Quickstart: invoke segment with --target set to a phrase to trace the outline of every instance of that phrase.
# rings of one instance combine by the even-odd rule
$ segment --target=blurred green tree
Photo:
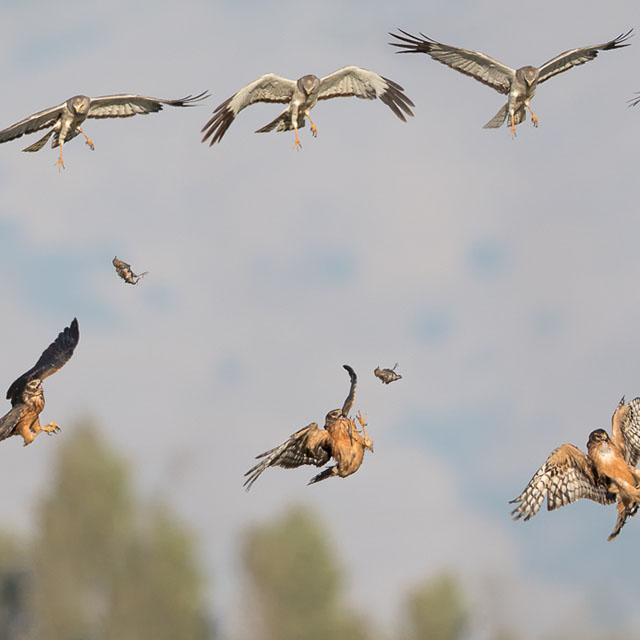
[[[365,623],[344,601],[343,580],[339,562],[327,541],[329,537],[314,517],[303,508],[295,507],[270,524],[252,527],[246,535],[241,557],[248,576],[250,604],[246,609],[254,614],[246,621],[251,627],[249,636],[255,640],[364,640],[369,637]]]
[[[191,534],[162,506],[152,509],[144,532],[128,545],[123,569],[119,572],[114,584],[109,612],[110,621],[103,636],[103,640],[139,640],[145,638],[156,640],[205,640],[210,637],[207,623],[204,616],[203,587],[202,577],[198,569]]]
[[[31,608],[33,616],[33,638],[52,640],[99,640],[140,638],[198,640],[208,637],[205,625],[203,583],[198,570],[194,545],[188,533],[164,507],[150,509],[134,497],[130,471],[124,460],[105,443],[94,426],[87,424],[73,426],[73,437],[65,439],[44,496],[37,509],[37,531],[32,551],[33,573]]]
[[[469,617],[457,580],[450,573],[443,573],[411,589],[406,597],[404,608],[400,637],[404,640],[461,640],[465,631]]]

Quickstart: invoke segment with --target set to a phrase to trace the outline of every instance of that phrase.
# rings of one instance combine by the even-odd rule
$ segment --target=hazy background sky
[[[452,567],[460,572],[488,619],[502,619],[533,639],[549,628],[617,624],[640,630],[636,557],[640,522],[631,520],[615,543],[606,543],[616,512],[586,501],[522,524],[510,521],[508,505],[555,446],[569,441],[583,448],[592,428],[607,427],[620,395],[640,396],[638,342],[640,273],[637,163],[640,111],[624,104],[640,87],[640,40],[540,86],[532,105],[541,125],[520,124],[515,142],[506,131],[481,129],[504,102],[503,96],[421,55],[394,55],[387,32],[398,27],[486,53],[513,67],[541,63],[569,48],[604,42],[640,23],[638,2],[540,1],[534,5],[504,1],[300,2],[36,2],[0,1],[3,98],[0,128],[82,92],[90,96],[130,92],[172,99],[209,89],[213,96],[201,106],[117,121],[88,121],[84,128],[97,147],[92,153],[80,137],[65,147],[66,172],[56,170],[57,151],[22,154],[35,136],[0,146],[0,285],[3,295],[1,381],[8,386],[75,315],[82,335],[73,361],[47,383],[44,417],[64,427],[57,438],[40,437],[26,450],[17,437],[0,446],[5,488],[2,501],[3,525],[29,529],[32,499],[46,482],[52,459],[63,438],[73,438],[73,421],[91,415],[128,454],[148,493],[169,498],[195,530],[205,555],[215,613],[229,629],[242,614],[237,553],[241,528],[299,501],[320,510],[350,571],[352,599],[384,624],[392,624],[401,590],[436,569]],[[319,138],[301,130],[302,151],[294,152],[292,133],[253,134],[279,112],[280,105],[257,105],[241,113],[218,147],[201,145],[199,131],[217,104],[263,73],[322,76],[348,64],[363,65],[397,81],[416,104],[415,116],[404,125],[379,101],[338,100],[320,103],[313,112]],[[366,412],[375,449],[354,477],[306,487],[314,469],[271,470],[245,495],[241,478],[256,455],[342,403],[349,387],[342,363],[350,363],[361,376],[355,407]],[[151,274],[135,289],[117,279],[111,263],[114,254]],[[398,361],[403,380],[386,388],[371,374],[376,365],[391,366]]]

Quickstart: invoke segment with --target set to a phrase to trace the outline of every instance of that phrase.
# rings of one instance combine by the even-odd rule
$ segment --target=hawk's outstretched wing
[[[1,131],[0,132],[0,143],[2,143],[18,138],[25,134],[29,134],[54,125],[59,118],[65,106],[65,102],[63,104],[32,114],[25,119]]]
[[[87,118],[103,118],[130,117],[135,115],[161,111],[164,105],[183,107],[189,107],[209,97],[207,91],[194,96],[190,95],[180,99],[168,100],[132,94],[122,94],[96,97],[91,99]]]
[[[318,428],[318,424],[314,422],[296,432],[285,442],[279,446],[255,457],[264,459],[244,474],[247,478],[243,485],[248,491],[263,471],[268,467],[275,466],[286,468],[294,468],[305,465],[323,466],[331,459],[331,444],[328,432]]]
[[[583,498],[593,500],[602,504],[610,504],[615,502],[615,495],[607,491],[606,486],[597,479],[597,473],[591,459],[574,445],[564,444],[554,450],[532,478],[523,492],[509,503],[518,505],[511,513],[515,520],[522,518],[526,521],[535,515],[546,497],[548,510],[554,510]]]
[[[7,391],[6,398],[11,400],[13,406],[20,402],[25,385],[30,381],[37,378],[43,380],[57,371],[70,359],[79,340],[79,331],[78,322],[75,317],[69,327],[65,328],[51,344],[47,347],[33,367],[13,382]]]
[[[404,114],[414,116],[409,107],[416,106],[403,92],[403,87],[393,81],[374,72],[357,66],[346,66],[320,79],[320,84],[318,96],[318,100],[324,100],[339,97],[350,97],[354,96],[363,99],[373,99],[377,97],[392,110],[395,115],[403,121],[407,121]]]
[[[503,94],[508,94],[516,71],[485,54],[440,43],[420,33],[422,39],[399,29],[401,35],[393,33],[388,34],[401,41],[388,44],[402,49],[397,53],[424,53],[430,55],[433,59],[477,80]]]
[[[618,405],[612,419],[612,440],[617,447],[621,450],[626,463],[634,467],[636,466],[640,457],[640,398],[635,398],[626,405],[624,395]],[[617,419],[617,415],[620,411],[620,419]]]
[[[609,42],[597,45],[578,48],[564,52],[543,64],[539,69],[538,85],[550,78],[571,68],[585,63],[596,58],[599,51],[605,51],[624,47],[629,45],[627,41],[631,36],[633,29],[620,35]]]
[[[24,404],[19,403],[12,407],[12,408],[7,414],[0,418],[0,441],[1,441],[9,437],[25,412],[26,408]]]
[[[205,142],[211,136],[210,146],[220,141],[235,118],[241,110],[257,102],[276,103],[289,103],[296,87],[296,81],[285,78],[272,73],[268,73],[248,84],[228,99],[221,103],[215,110],[212,117],[204,126],[201,131],[205,134],[201,142]]]
[[[350,413],[354,403],[355,395],[357,384],[357,376],[355,372],[351,366],[347,365],[343,365],[343,367],[348,373],[350,377],[351,383],[350,389],[347,397],[344,402],[341,412],[344,417],[348,417],[349,413]]]

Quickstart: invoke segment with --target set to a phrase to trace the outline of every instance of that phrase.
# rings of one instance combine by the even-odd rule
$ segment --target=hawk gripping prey
[[[245,473],[246,479],[244,485],[247,492],[263,471],[268,467],[275,466],[286,468],[296,468],[302,465],[313,465],[320,467],[327,464],[332,457],[338,463],[327,468],[310,480],[309,485],[334,476],[346,477],[356,472],[362,464],[365,448],[373,453],[373,444],[366,433],[366,417],[358,413],[357,419],[362,429],[361,435],[354,420],[348,417],[354,402],[357,379],[355,371],[348,365],[343,365],[350,377],[351,382],[350,391],[341,409],[334,409],[327,414],[323,429],[318,428],[318,424],[314,422],[296,432],[285,442],[279,446],[255,457],[264,459]]]
[[[583,498],[587,498],[603,504],[611,504],[617,501],[618,518],[614,529],[607,540],[612,540],[618,535],[628,517],[635,514],[640,504],[640,472],[635,467],[640,456],[640,398],[636,398],[626,405],[623,397],[612,417],[612,434],[610,438],[604,429],[596,429],[589,436],[586,455],[573,445],[565,444],[555,449],[536,473],[520,496],[510,502],[518,505],[512,512],[515,520],[522,518],[526,521],[535,515],[546,497],[548,510],[554,510]]]
[[[382,383],[387,385],[402,378],[402,376],[394,371],[398,367],[398,363],[396,363],[392,368],[388,368],[382,369],[378,366],[374,371],[374,375],[381,380]]]
[[[538,120],[530,106],[530,101],[534,96],[537,86],[552,77],[569,69],[595,59],[599,51],[606,51],[628,46],[627,41],[633,30],[631,30],[606,43],[573,49],[562,53],[537,68],[533,66],[525,66],[518,69],[513,69],[482,53],[440,43],[422,34],[420,38],[399,29],[401,35],[389,33],[400,42],[389,43],[401,49],[400,53],[424,53],[430,55],[433,59],[477,80],[508,96],[508,100],[483,128],[499,128],[508,119],[512,136],[516,136],[515,127],[526,119],[525,108],[529,110],[534,126],[538,127]]]
[[[149,273],[148,270],[138,275],[133,272],[129,264],[119,259],[118,259],[116,255],[112,261],[118,275],[127,283],[132,285],[136,285],[140,279]]]
[[[164,105],[183,107],[193,106],[193,103],[206,99],[208,95],[206,91],[195,96],[188,96],[175,100],[167,100],[138,95],[126,94],[104,96],[93,98],[82,95],[74,96],[62,104],[31,115],[25,119],[5,129],[0,132],[0,144],[46,128],[51,128],[42,138],[23,150],[25,152],[36,152],[43,148],[53,134],[52,148],[60,146],[60,153],[56,164],[61,171],[64,167],[63,158],[63,145],[81,133],[84,136],[87,144],[91,149],[95,149],[93,142],[80,127],[87,118],[121,118],[161,111]]]
[[[79,340],[79,329],[77,319],[74,318],[69,327],[65,328],[58,336],[54,342],[47,347],[33,367],[13,382],[7,391],[6,398],[11,401],[12,407],[10,411],[0,419],[0,441],[12,435],[21,435],[25,446],[31,443],[39,433],[44,431],[50,435],[61,430],[56,423],[50,423],[45,426],[40,425],[39,416],[45,405],[42,386],[42,381],[57,371],[70,359]]]
[[[216,108],[212,117],[202,129],[205,134],[201,142],[205,142],[211,137],[210,146],[220,141],[235,118],[243,109],[257,102],[288,104],[279,116],[255,132],[269,132],[277,127],[277,131],[295,130],[294,148],[300,148],[301,144],[298,135],[298,129],[305,126],[305,118],[309,119],[313,136],[317,136],[317,129],[310,117],[310,112],[319,100],[353,96],[364,99],[373,99],[377,97],[390,108],[395,115],[403,121],[407,121],[404,114],[412,116],[410,108],[415,105],[404,93],[400,85],[369,70],[354,66],[348,66],[320,79],[314,75],[306,75],[294,81],[269,72],[244,87]]]

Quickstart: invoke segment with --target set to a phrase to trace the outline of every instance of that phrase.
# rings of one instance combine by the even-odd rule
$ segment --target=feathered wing
[[[603,44],[578,48],[564,52],[543,64],[539,69],[538,85],[548,79],[573,67],[581,65],[596,58],[599,51],[603,51],[621,48],[629,45],[627,41],[631,36],[633,29],[621,34],[612,40]]]
[[[243,485],[248,491],[257,479],[266,468],[274,466],[285,468],[296,468],[303,465],[323,466],[331,459],[331,444],[329,434],[323,429],[319,429],[317,423],[314,422],[294,433],[289,439],[279,446],[256,456],[264,459],[244,474],[247,478]]]
[[[612,504],[615,500],[615,496],[607,491],[606,486],[598,480],[595,468],[590,458],[572,444],[564,444],[554,450],[532,478],[522,493],[509,503],[518,505],[511,513],[515,520],[522,518],[526,521],[535,515],[546,497],[548,510],[553,510],[572,503],[583,497],[604,504]]]
[[[395,82],[372,71],[356,66],[348,66],[320,79],[320,85],[318,95],[318,100],[322,100],[340,97],[349,97],[353,96],[364,99],[373,99],[378,98],[391,109],[394,114],[403,121],[407,121],[404,114],[413,116],[411,109],[415,105],[403,92],[403,88]]]
[[[275,103],[289,103],[296,87],[296,82],[272,73],[268,73],[248,84],[231,97],[220,104],[215,110],[212,117],[204,126],[201,131],[205,134],[201,142],[205,142],[211,137],[210,146],[220,141],[233,121],[240,111],[249,106],[258,102]]]
[[[354,370],[351,366],[345,364],[343,367],[348,373],[350,377],[351,384],[350,389],[348,395],[343,404],[342,411],[342,415],[347,418],[350,413],[354,403],[357,384],[357,376]]]
[[[633,98],[628,101],[628,106],[632,106],[631,107],[638,105],[640,102],[640,97],[636,97],[634,98]]]
[[[451,46],[437,42],[421,33],[422,39],[399,29],[403,35],[392,33],[388,34],[400,41],[391,43],[390,44],[401,49],[400,53],[424,53],[431,56],[435,60],[477,80],[503,94],[508,94],[516,71],[483,53]]]
[[[132,94],[121,94],[91,98],[87,118],[103,118],[130,117],[135,115],[161,111],[164,105],[180,107],[189,107],[209,97],[206,91],[194,96],[190,95],[176,100],[169,100]]]
[[[1,131],[0,132],[0,143],[6,142],[20,137],[25,134],[29,134],[54,125],[59,118],[65,106],[65,102],[64,104],[47,109],[31,115],[25,119]]]
[[[612,419],[612,442],[622,451],[625,462],[631,466],[635,467],[640,459],[640,398],[635,398],[625,406],[623,397],[620,402]],[[620,419],[617,419],[617,414],[622,409]]]
[[[0,419],[0,442],[10,436],[20,420],[25,410],[25,404],[19,403],[13,406],[10,411],[1,418]]]
[[[7,392],[6,398],[11,400],[13,406],[20,402],[23,389],[29,381],[37,378],[43,380],[57,371],[70,359],[79,341],[79,331],[78,322],[75,317],[69,327],[65,328],[45,350],[33,367],[13,382]]]

